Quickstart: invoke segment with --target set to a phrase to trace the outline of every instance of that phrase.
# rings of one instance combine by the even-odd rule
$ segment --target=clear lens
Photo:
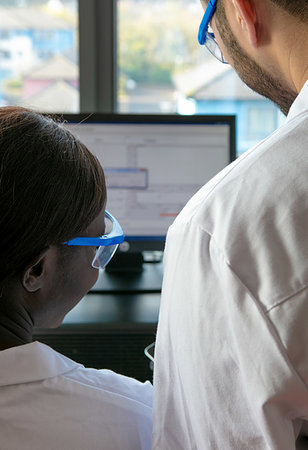
[[[214,34],[210,31],[210,27],[209,26],[209,31],[206,33],[206,37],[205,44],[204,44],[211,54],[221,62],[228,64],[227,60],[225,59],[223,54],[215,38]]]
[[[97,269],[101,268],[102,269],[106,266],[113,256],[116,250],[117,250],[118,244],[114,244],[116,245],[104,246],[100,246],[97,250],[95,257],[92,263],[92,267]]]
[[[112,230],[114,225],[111,219],[107,216],[105,216],[105,230],[104,234],[109,234]]]
[[[106,238],[105,244],[97,248],[96,254],[92,262],[92,267],[97,269],[101,268],[102,270],[109,262],[118,248],[119,242],[122,242],[124,238],[124,235],[120,225],[116,220],[110,213],[106,211],[105,214],[105,230],[103,238]],[[108,240],[111,245],[108,245]]]

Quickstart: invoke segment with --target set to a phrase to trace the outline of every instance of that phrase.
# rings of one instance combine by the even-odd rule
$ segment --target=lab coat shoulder
[[[308,221],[308,155],[304,150],[308,148],[308,112],[299,119],[290,122],[227,167],[202,188],[188,203],[169,230],[170,235],[182,236],[181,240],[191,242],[187,237],[187,228],[200,229],[199,237],[211,240],[223,254],[226,262],[251,293],[263,306],[266,311],[283,300],[296,294],[308,285],[308,239],[306,239],[306,225]],[[284,264],[276,264],[279,260]]]

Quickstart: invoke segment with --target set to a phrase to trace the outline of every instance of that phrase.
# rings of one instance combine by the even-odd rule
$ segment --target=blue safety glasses
[[[124,241],[124,234],[122,229],[118,221],[107,211],[105,211],[105,225],[107,233],[102,236],[98,237],[77,237],[73,239],[63,243],[70,246],[93,246],[98,247],[94,258],[92,262],[92,267],[97,269],[105,267],[111,259],[117,249],[118,245]]]
[[[200,45],[205,45],[212,55],[216,57],[219,61],[223,63],[228,64],[227,60],[225,59],[223,54],[216,40],[213,32],[210,26],[210,22],[215,11],[216,7],[216,0],[209,0],[209,1],[199,28],[198,37],[198,41]]]

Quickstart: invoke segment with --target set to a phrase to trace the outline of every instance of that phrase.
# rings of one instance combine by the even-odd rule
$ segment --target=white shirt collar
[[[32,342],[32,343],[10,348],[6,350],[0,351],[0,386],[10,385],[36,381],[42,380],[63,374],[69,372],[80,365],[56,352],[48,346],[38,342]]]
[[[300,114],[308,110],[308,79],[293,103],[288,113],[286,121],[289,121]]]

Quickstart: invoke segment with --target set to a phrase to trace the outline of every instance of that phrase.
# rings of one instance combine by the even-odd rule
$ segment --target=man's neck
[[[307,66],[304,71],[303,74],[303,75],[300,79],[298,85],[298,90],[299,88],[298,92],[300,91],[308,80],[308,63]],[[308,55],[306,58],[307,61],[308,57]]]
[[[293,24],[290,25],[288,31],[289,39],[285,34],[280,36],[280,42],[278,52],[280,52],[280,60],[284,75],[290,87],[298,93],[300,92],[305,83],[308,79],[308,48],[307,44],[308,38],[308,26],[298,20],[293,19]],[[289,41],[285,45],[285,38]]]

